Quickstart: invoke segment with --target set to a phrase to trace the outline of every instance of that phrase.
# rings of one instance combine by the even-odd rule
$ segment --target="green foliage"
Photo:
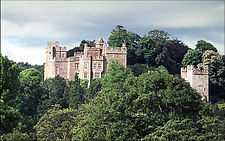
[[[99,79],[93,79],[92,81],[91,79],[90,85],[87,91],[86,96],[86,101],[88,101],[96,97],[99,91],[101,91],[102,87],[101,80]]]
[[[197,40],[196,49],[197,50],[201,50],[199,51],[204,52],[208,50],[212,50],[216,52],[217,52],[217,49],[210,43],[203,40],[199,40],[198,42]]]
[[[217,57],[220,57],[219,53],[212,50],[206,50],[202,56],[202,59],[203,65],[208,65],[217,59],[219,58]]]
[[[170,73],[176,74],[180,72],[181,61],[182,61],[184,55],[187,51],[187,46],[185,45],[180,41],[170,36],[170,34],[164,31],[160,30],[155,30],[149,31],[147,35],[140,37],[138,34],[127,31],[123,26],[118,25],[111,33],[109,37],[108,42],[111,47],[117,47],[121,46],[124,42],[126,43],[128,48],[127,57],[128,61],[128,65],[141,64],[147,64],[145,65],[156,67],[162,65],[166,67]]]
[[[152,30],[148,32],[148,37],[150,37],[153,41],[160,42],[166,42],[164,41],[171,40],[172,39],[171,35],[167,32],[160,30],[154,29],[156,30]]]
[[[223,55],[224,56],[220,56],[218,57],[209,64],[209,70],[210,82],[217,85],[225,88],[225,56]]]
[[[42,79],[41,72],[40,73],[37,69],[31,68],[29,69],[23,70],[19,75],[21,83],[26,83],[24,84],[31,83],[38,84],[40,83]]]
[[[41,72],[41,77],[43,81],[44,75],[43,76],[44,72],[44,66],[42,65],[32,65],[27,62],[26,63],[22,62],[18,62],[20,63],[17,63],[17,65],[19,69],[20,72],[24,70],[33,68],[39,70],[37,71]]]
[[[1,101],[0,102],[0,124],[1,122],[0,131],[0,135],[4,134],[5,133],[11,132],[14,129],[12,128],[16,128],[20,120],[21,116],[21,115],[18,110],[12,107],[7,105],[5,102]]]
[[[66,80],[63,78],[59,76],[54,77],[56,78],[51,78],[44,81],[43,85],[44,89],[45,90],[41,96],[41,103],[39,107],[38,108],[39,114],[43,114],[45,112],[50,108],[55,105],[59,105],[63,108],[67,108],[68,106],[68,101],[66,91]]]
[[[128,77],[132,75],[132,72],[129,70],[125,69],[122,65],[118,63],[113,61],[113,62],[109,65],[108,72],[105,76],[107,77],[103,77],[101,81],[102,87],[105,89],[110,91],[110,89],[115,88],[122,91],[123,89],[123,84]]]
[[[87,44],[87,46],[91,47],[95,46],[95,40],[92,41],[88,40],[82,40],[80,44],[81,51],[82,50],[83,50],[85,44]]]
[[[212,101],[216,102],[217,101],[221,100],[225,100],[225,57],[224,55],[222,56],[223,55],[219,56],[213,60],[211,62],[208,66],[209,70],[209,74],[210,88],[211,97]]]
[[[20,141],[35,140],[60,140],[64,141],[77,140],[157,140],[162,141],[179,140],[193,140],[197,141],[210,140],[225,140],[225,108],[224,103],[214,104],[209,104],[203,103],[200,99],[200,95],[194,90],[184,80],[169,74],[170,73],[176,74],[180,72],[181,62],[185,65],[208,65],[209,69],[210,83],[210,92],[214,94],[215,99],[225,99],[225,67],[225,57],[218,54],[216,49],[212,44],[202,40],[198,41],[195,49],[187,51],[188,47],[180,41],[174,38],[165,31],[157,30],[152,30],[142,37],[135,33],[127,31],[124,27],[118,25],[111,33],[109,40],[110,47],[119,47],[125,42],[128,48],[128,62],[129,68],[127,69],[115,62],[111,63],[104,77],[99,79],[92,80],[87,88],[87,81],[80,80],[76,74],[75,80],[68,82],[64,79],[58,76],[47,80],[43,82],[43,65],[31,65],[27,63],[15,63],[6,57],[0,56],[1,66],[1,82],[0,89],[2,90],[0,102],[0,107],[1,123],[0,130],[1,140],[9,141],[16,140]],[[94,46],[94,41],[87,41],[83,40],[79,47],[73,49],[68,52],[68,56],[73,55],[74,51],[82,51],[85,43],[90,46]]]
[[[125,30],[123,26],[119,25],[117,25],[113,31],[112,30],[110,37],[109,35],[108,43],[110,47],[121,47],[124,42],[126,41],[127,36],[127,32],[126,28]]]
[[[13,130],[13,132],[6,134],[2,135],[1,137],[1,141],[31,141],[31,139],[27,133],[23,133],[17,130]]]
[[[172,119],[165,123],[164,126],[157,128],[155,132],[148,134],[150,135],[145,136],[144,140],[150,140],[165,141],[169,141],[173,140],[174,141],[191,140],[195,140],[197,131],[198,133],[198,129],[199,128],[195,127],[195,123],[190,119],[176,120]]]
[[[73,130],[73,140],[135,140],[142,139],[147,135],[155,130],[159,126],[161,126],[171,119],[178,118],[198,118],[198,112],[201,106],[200,96],[185,82],[178,78],[168,74],[166,70],[162,68],[142,74],[138,77],[135,77],[119,65],[115,64],[111,64],[111,70],[103,79],[103,88],[96,97],[96,98],[81,107],[80,112],[77,118],[77,122]],[[115,74],[115,67],[118,72],[119,73]]]
[[[189,49],[187,53],[185,55],[183,59],[182,63],[184,66],[191,65],[197,66],[197,65],[201,63],[202,59],[202,55],[200,51],[199,50],[195,50]]]
[[[43,95],[45,91],[41,82],[42,78],[42,76],[40,72],[36,69],[32,68],[29,69],[28,69],[21,71],[19,76],[21,84],[21,87],[20,92],[17,97],[18,104],[17,107],[19,108],[20,112],[27,116],[31,116],[33,117],[37,116],[37,107],[40,105],[42,93]]]
[[[0,54],[1,71],[0,76],[1,86],[0,84],[1,96],[1,100],[5,101],[9,106],[15,106],[15,102],[16,96],[18,93],[19,87],[20,85],[18,77],[19,71],[17,66],[14,62],[9,60],[8,58],[1,55]]]
[[[78,73],[77,75],[76,73],[75,78],[74,80],[69,82],[68,91],[68,95],[69,99],[68,97],[69,103],[69,107],[74,109],[78,109],[78,106],[84,102],[84,91],[82,87],[81,88],[80,79],[78,77]]]
[[[217,52],[217,50],[212,44],[207,42],[203,40],[199,40],[198,42],[197,40],[196,48],[193,50],[189,50],[185,55],[183,60],[182,63],[184,66],[191,65],[197,66],[198,64],[202,63],[203,57],[204,52],[208,50],[213,50],[211,51]]]
[[[53,108],[48,110],[40,119],[38,123],[34,127],[36,131],[37,141],[60,141],[70,141],[71,139],[71,130],[76,121],[75,119],[76,115],[76,111],[75,111],[71,109],[60,109],[56,107]]]
[[[197,122],[192,119],[173,120],[169,120],[164,126],[157,128],[154,132],[150,134],[145,137],[145,140],[149,140],[168,141],[172,140],[175,141],[188,140],[203,141],[207,140],[208,141],[214,141],[221,140],[221,141],[225,139],[225,135],[223,134],[225,130],[225,128],[223,125],[223,123],[216,118],[214,117],[202,117],[201,119],[197,121]]]
[[[146,72],[150,69],[149,68],[147,65],[143,64],[136,64],[128,66],[134,74],[136,76],[141,75],[141,74]]]

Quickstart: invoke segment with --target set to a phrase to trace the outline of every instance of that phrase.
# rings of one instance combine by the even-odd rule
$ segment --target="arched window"
[[[53,58],[57,57],[56,56],[56,48],[54,46],[52,52],[53,50]]]

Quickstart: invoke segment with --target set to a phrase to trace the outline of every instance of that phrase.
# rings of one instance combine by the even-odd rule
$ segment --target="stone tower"
[[[44,79],[49,78],[55,77],[55,76],[59,75],[66,76],[67,73],[65,67],[67,67],[67,63],[63,63],[66,61],[66,49],[65,47],[61,47],[58,41],[54,41],[56,42],[50,42],[49,41],[48,46],[45,51],[45,57],[46,55],[45,61],[45,65],[44,69],[45,73],[44,75]]]
[[[200,69],[195,67],[191,65],[188,66],[183,68],[181,68],[181,77],[187,81],[188,82],[189,82],[191,87],[197,91],[201,95],[203,100],[209,101],[209,83],[208,68]]]

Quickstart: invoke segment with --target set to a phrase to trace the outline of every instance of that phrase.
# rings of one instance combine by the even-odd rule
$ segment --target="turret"
[[[99,39],[96,44],[96,48],[103,48],[104,44],[104,42],[103,38],[99,38]]]
[[[195,67],[191,65],[188,66],[183,68],[181,68],[181,77],[187,81],[188,82],[189,82],[191,87],[199,92],[202,97],[202,99],[207,101],[211,100],[209,98],[209,84],[208,69],[207,67],[205,68],[200,69]]]
[[[59,69],[60,65],[56,62],[62,61],[66,61],[67,57],[66,56],[66,47],[61,47],[59,42],[58,41],[52,42],[52,41],[48,43],[48,45],[46,49],[45,55],[46,57],[45,66],[44,70],[45,68],[44,77],[45,79],[54,77],[59,74]]]

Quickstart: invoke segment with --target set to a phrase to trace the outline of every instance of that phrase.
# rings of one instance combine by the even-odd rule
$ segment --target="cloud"
[[[116,24],[121,23],[130,26],[135,26],[139,25],[144,26],[148,26],[150,25],[164,27],[201,27],[208,26],[223,25],[224,18],[223,13],[224,8],[223,1],[212,2],[208,1],[204,2],[161,2],[163,1],[155,2],[147,2],[149,1],[141,2],[132,2],[128,1],[118,2],[120,1],[112,2],[76,2],[72,1],[60,2],[53,1],[43,2],[39,2],[35,1],[31,2],[17,2],[13,3],[3,1],[3,18],[7,18],[19,22],[19,23],[28,22],[29,20],[37,22],[42,21],[46,21],[56,25],[67,26],[73,26],[78,29],[81,27],[95,27],[100,25],[103,26],[105,25],[100,23],[111,23]]]
[[[2,10],[1,17],[1,35],[7,42],[6,46],[7,50],[6,55],[9,54],[17,60],[19,59],[33,62],[38,62],[38,58],[34,61],[32,57],[27,54],[25,54],[32,58],[16,56],[16,51],[20,51],[27,48],[33,55],[41,57],[44,55],[34,53],[36,51],[39,53],[45,47],[48,40],[57,40],[67,45],[71,45],[68,48],[75,44],[77,45],[81,40],[86,39],[92,40],[97,39],[101,36],[106,38],[115,26],[119,24],[124,26],[129,30],[139,33],[144,34],[151,29],[157,28],[162,29],[168,29],[178,37],[178,39],[184,40],[188,45],[192,46],[195,41],[202,39],[206,39],[218,45],[219,50],[223,50],[224,44],[224,1],[151,1],[111,1],[113,2],[98,1],[89,2],[71,1],[3,1],[1,6]],[[179,32],[175,31],[180,28]]]
[[[224,48],[224,42],[216,42],[207,38],[203,38],[197,39],[193,37],[187,36],[183,36],[179,38],[185,43],[185,44],[189,46],[189,47],[194,49],[196,46],[198,40],[204,40],[210,43],[215,46],[220,54],[224,54],[225,49]]]
[[[35,64],[43,64],[44,60],[44,48],[42,47],[29,46],[29,47],[21,45],[22,44],[14,44],[3,39],[1,43],[2,50],[1,50],[3,55],[5,55],[9,57],[9,59],[13,59],[13,61],[20,62],[29,62],[29,63],[34,65]]]
[[[67,34],[62,31],[57,30],[52,24],[45,22],[32,22],[21,25],[18,24],[14,22],[14,23],[10,21],[2,19],[2,28],[1,35],[5,38],[15,37],[24,38],[29,37],[29,38],[33,37],[40,38],[61,38],[65,36]]]

